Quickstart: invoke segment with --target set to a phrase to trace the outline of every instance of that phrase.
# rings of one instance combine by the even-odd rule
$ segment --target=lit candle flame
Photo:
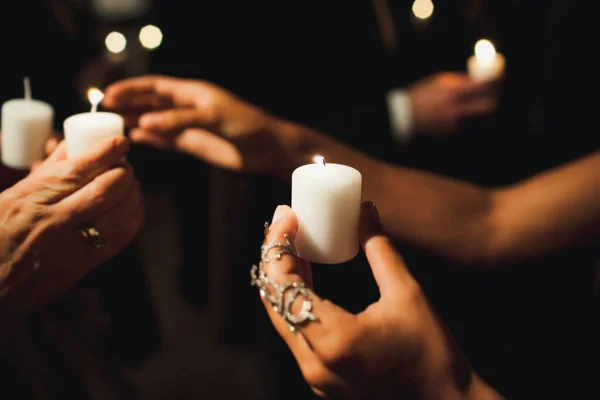
[[[104,93],[98,89],[96,88],[90,88],[88,91],[88,98],[91,104],[92,104],[92,108],[91,112],[96,112],[99,104],[102,100],[104,97]]]
[[[324,157],[318,155],[313,158],[314,162],[318,164],[322,164],[324,167],[326,164],[326,162]]]
[[[496,51],[494,46],[490,41],[486,39],[482,39],[477,42],[475,46],[474,52],[477,59],[483,62],[489,62],[493,60],[496,54]]]

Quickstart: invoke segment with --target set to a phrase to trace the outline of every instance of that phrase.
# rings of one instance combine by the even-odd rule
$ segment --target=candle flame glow
[[[486,39],[482,39],[477,42],[474,49],[475,55],[477,59],[483,62],[489,62],[493,60],[496,54],[496,51],[494,46],[490,41]]]
[[[125,36],[119,32],[113,31],[108,34],[105,39],[105,46],[110,52],[114,54],[118,54],[124,51],[127,45],[127,41]]]
[[[326,165],[325,157],[318,155],[313,158],[314,163],[321,164],[324,166]]]
[[[92,106],[92,112],[95,112],[97,109],[97,107],[104,97],[104,93],[103,92],[96,88],[90,88],[88,91],[88,98]]]
[[[412,6],[412,11],[415,16],[419,19],[424,20],[429,18],[433,14],[434,8],[433,2],[430,0],[415,0]]]
[[[163,35],[161,30],[157,27],[153,25],[147,25],[140,30],[139,37],[140,42],[144,48],[151,50],[155,49],[159,47],[163,39]]]

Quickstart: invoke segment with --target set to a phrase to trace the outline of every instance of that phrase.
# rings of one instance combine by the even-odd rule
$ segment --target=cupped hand
[[[25,178],[12,187],[0,194],[0,319],[4,326],[20,319],[74,286],[79,280],[94,268],[118,254],[134,237],[143,223],[143,199],[131,166],[122,162],[129,149],[128,141],[123,137],[104,140],[88,153],[68,160],[63,142],[47,159]]]
[[[500,80],[484,82],[476,82],[472,80],[465,73],[449,72],[442,72],[427,77],[415,83],[408,88],[408,92],[411,102],[414,123],[416,132],[423,135],[441,135],[454,133],[460,129],[465,120],[490,114],[496,110],[499,98]]]
[[[305,378],[316,394],[328,398],[361,399],[367,398],[380,399],[414,398],[423,399],[467,398],[474,376],[467,362],[454,345],[452,339],[430,307],[419,285],[411,275],[387,237],[382,234],[376,211],[372,203],[364,203],[361,219],[361,242],[380,290],[380,299],[358,315],[354,315],[311,292],[312,311],[318,320],[296,326],[296,335],[280,314],[281,309],[274,309],[266,299],[265,294],[274,295],[271,284],[260,294],[274,326],[292,351]],[[271,251],[268,262],[262,261],[262,268],[268,278],[279,284],[295,282],[313,289],[310,263],[285,253],[278,260]],[[289,207],[280,205],[266,236],[265,244],[284,240],[285,233],[292,243],[298,227],[295,215]],[[301,308],[306,297],[301,296],[292,303],[292,313],[298,315]]]
[[[104,107],[121,113],[131,129],[130,137],[133,142],[187,153],[214,165],[228,169],[249,172],[266,172],[275,167],[274,157],[277,153],[277,143],[267,128],[272,118],[264,111],[247,103],[241,99],[221,88],[203,81],[181,79],[163,76],[146,76],[128,79],[115,83],[107,88],[103,102]]]

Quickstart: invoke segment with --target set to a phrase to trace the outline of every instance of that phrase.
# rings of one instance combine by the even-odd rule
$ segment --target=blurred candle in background
[[[50,104],[32,98],[29,78],[25,77],[24,82],[25,95],[23,99],[15,99],[6,101],[2,106],[1,136],[1,144],[2,162],[5,166],[21,170],[29,169],[34,162],[45,159],[45,145],[52,133],[54,110]]]
[[[415,0],[412,6],[412,16],[411,20],[415,29],[421,31],[425,31],[428,26],[434,11],[434,3],[430,0]]]
[[[496,52],[494,45],[488,39],[482,39],[476,43],[473,56],[469,57],[467,64],[468,73],[471,79],[480,82],[498,79],[504,74],[505,64],[505,59],[503,55]]]

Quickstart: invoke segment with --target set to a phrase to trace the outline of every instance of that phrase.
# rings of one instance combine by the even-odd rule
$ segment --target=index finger
[[[107,108],[140,108],[140,103],[146,102],[150,105],[157,106],[158,103],[165,103],[165,98],[162,102],[154,96],[170,96],[172,91],[182,85],[185,81],[181,79],[167,76],[153,75],[130,78],[113,83],[106,89],[102,104]]]
[[[459,100],[464,101],[468,101],[480,98],[486,96],[495,94],[499,86],[500,80],[486,81],[479,82],[471,79],[466,79],[461,85],[456,88],[456,95]]]
[[[390,240],[383,232],[376,207],[374,202],[364,202],[361,206],[360,235],[361,244],[373,272],[374,277],[378,285],[382,299],[399,295],[410,292],[407,289],[418,285],[399,254]]]
[[[333,351],[338,348],[341,342],[340,337],[353,337],[352,333],[356,325],[356,317],[328,301],[322,299],[304,285],[304,281],[303,260],[298,259],[295,254],[290,254],[289,244],[293,244],[296,234],[298,225],[296,217],[292,210],[286,206],[279,206],[276,212],[273,223],[268,230],[262,252],[262,268],[265,274],[264,278],[261,283],[268,283],[260,289],[270,316],[276,329],[292,350],[302,348],[301,339],[294,334],[291,328],[300,332],[314,353],[322,360],[328,360]],[[306,320],[302,323],[290,324],[288,311],[295,317]],[[307,317],[312,314],[313,318]]]
[[[70,195],[85,186],[97,177],[121,162],[129,150],[129,141],[123,136],[104,139],[100,142],[89,152],[66,160],[66,147],[63,141],[50,157],[43,162],[41,166],[36,169],[35,176],[40,179],[45,188],[50,190],[45,191],[43,201],[48,204],[52,204]]]

